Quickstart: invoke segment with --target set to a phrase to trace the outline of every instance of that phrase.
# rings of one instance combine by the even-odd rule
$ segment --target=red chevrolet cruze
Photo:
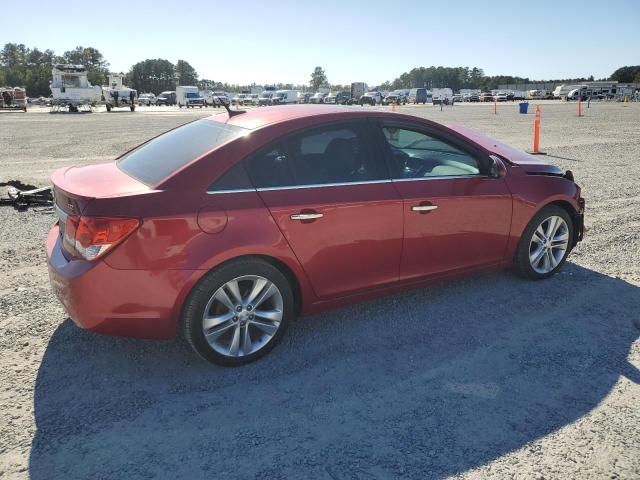
[[[47,246],[51,284],[72,319],[81,327],[95,332],[144,338],[170,338],[180,331],[201,356],[219,364],[236,365],[255,360],[275,346],[293,317],[464,273],[509,265],[526,278],[542,279],[556,272],[582,236],[584,202],[572,176],[525,153],[458,125],[450,128],[413,116],[345,107],[282,106],[216,115],[189,123],[150,140],[111,163],[58,170],[52,176],[58,221],[49,234]]]

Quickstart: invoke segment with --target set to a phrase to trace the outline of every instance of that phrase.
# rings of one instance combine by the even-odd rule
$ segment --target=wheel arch
[[[192,291],[209,273],[218,269],[230,263],[242,260],[253,259],[261,260],[273,266],[281,272],[289,282],[291,286],[294,299],[294,310],[297,317],[301,313],[304,303],[312,300],[306,298],[301,281],[292,267],[282,260],[270,255],[264,254],[243,254],[226,259],[207,270],[199,270],[197,274],[193,276],[191,280],[186,283],[174,306],[174,314],[176,329],[182,320],[182,316],[186,303],[186,301]]]
[[[578,239],[582,227],[579,213],[576,209],[573,204],[568,201],[559,199],[548,203],[541,207],[538,211],[540,211],[547,206],[554,205],[559,207],[565,210],[571,219],[572,223],[573,231],[573,238],[570,247],[571,251],[575,246],[579,240]]]

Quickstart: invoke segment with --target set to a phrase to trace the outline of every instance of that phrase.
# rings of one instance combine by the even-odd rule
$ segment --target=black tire
[[[206,274],[191,291],[185,302],[181,319],[182,333],[184,337],[198,355],[210,362],[224,366],[240,366],[256,360],[270,352],[280,341],[294,315],[294,300],[291,286],[283,273],[271,264],[263,260],[252,258],[233,260]],[[272,282],[280,291],[283,301],[283,315],[278,330],[271,339],[260,349],[250,355],[234,357],[224,355],[214,350],[209,344],[205,338],[202,325],[204,310],[209,300],[219,288],[231,280],[244,275],[256,275],[261,276]]]
[[[574,240],[574,227],[573,222],[569,214],[565,209],[555,205],[547,205],[538,212],[530,221],[524,231],[519,241],[514,260],[514,270],[521,277],[533,280],[540,280],[548,278],[556,273],[564,264],[571,250]],[[556,216],[560,217],[566,222],[569,232],[569,240],[568,247],[562,259],[555,268],[546,273],[540,273],[535,271],[532,266],[529,258],[531,241],[534,233],[537,228],[544,220],[551,216]]]

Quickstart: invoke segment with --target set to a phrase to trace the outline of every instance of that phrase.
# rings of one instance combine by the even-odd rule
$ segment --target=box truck
[[[196,106],[203,107],[205,103],[204,98],[200,95],[198,87],[194,86],[176,86],[176,102],[180,108],[185,107],[189,108],[189,107],[193,108]]]

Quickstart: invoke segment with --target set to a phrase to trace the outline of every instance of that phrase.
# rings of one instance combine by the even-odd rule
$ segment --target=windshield
[[[117,162],[120,169],[130,176],[148,185],[155,185],[203,154],[214,149],[227,142],[247,134],[250,130],[217,121],[202,119],[187,124],[170,131],[153,139],[121,157]]]
[[[199,94],[195,93],[187,93],[186,96],[188,98],[198,98],[199,96]]]
[[[260,98],[271,98],[273,94],[274,93],[269,92],[265,92],[260,95]]]

